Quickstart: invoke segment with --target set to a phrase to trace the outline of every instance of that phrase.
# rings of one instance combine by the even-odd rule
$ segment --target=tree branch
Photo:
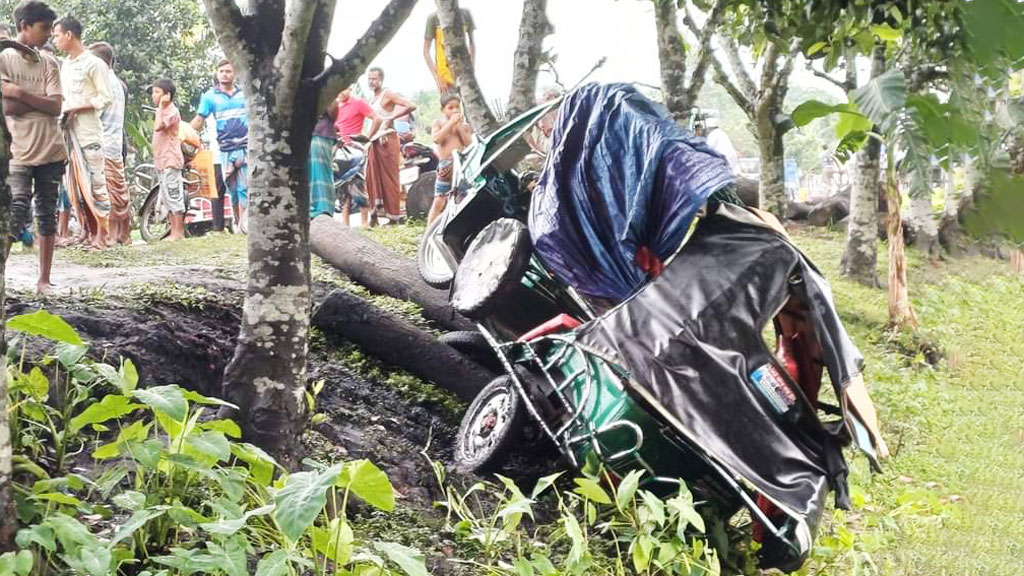
[[[742,61],[737,43],[730,37],[726,37],[718,36],[721,45],[731,68],[737,80],[739,88],[747,95],[748,99],[753,100],[757,94],[757,87],[752,79],[751,75],[746,66]]]
[[[754,114],[753,101],[755,94],[747,94],[729,78],[726,66],[717,55],[712,53],[710,58],[714,71],[714,80],[726,90],[740,108],[752,119]]]
[[[712,8],[698,37],[698,47],[697,62],[692,72],[687,89],[687,99],[691,102],[695,102],[704,83],[707,75],[707,69],[713,57],[712,40],[722,20],[725,10],[726,0],[718,0]],[[696,24],[692,20],[692,15],[687,1],[684,19],[691,20],[687,25],[692,30],[696,28]]]
[[[515,53],[512,86],[508,107],[508,117],[513,118],[533,107],[536,103],[535,97],[537,78],[542,58],[542,46],[544,38],[553,30],[546,13],[547,0],[525,0],[520,24],[518,45]]]
[[[343,89],[353,83],[380,51],[391,39],[409,16],[417,0],[391,0],[363,35],[342,59],[334,61],[328,70],[309,80],[312,89],[319,90],[318,111],[324,110],[332,99]],[[214,0],[204,0],[209,2]]]
[[[274,88],[277,105],[290,108],[294,103],[295,93],[299,83],[306,59],[307,45],[315,14],[320,4],[320,0],[294,1],[287,3],[285,10],[285,19],[281,42],[273,61],[273,66],[278,76],[278,80]]]
[[[811,62],[806,62],[806,70],[810,72],[815,76],[831,83],[845,92],[848,92],[856,88],[856,86],[850,86],[849,81],[849,74],[845,80],[838,80],[827,73],[814,68]]]
[[[245,79],[251,68],[252,52],[245,46],[244,39],[248,30],[247,20],[234,0],[203,0],[205,10],[215,32],[218,41],[226,56],[237,68]]]

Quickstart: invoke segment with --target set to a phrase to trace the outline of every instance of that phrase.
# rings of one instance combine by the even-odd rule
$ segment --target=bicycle
[[[137,166],[132,172],[132,184],[135,191],[134,198],[145,198],[137,212],[140,234],[146,242],[158,241],[170,234],[170,226],[167,209],[161,200],[157,170],[153,164],[145,163]],[[185,236],[198,236],[213,228],[213,204],[212,199],[203,194],[202,178],[199,172],[188,163],[182,171],[182,186],[187,199],[187,207],[185,217]],[[233,215],[230,199],[226,195],[223,208],[225,227],[232,228]]]

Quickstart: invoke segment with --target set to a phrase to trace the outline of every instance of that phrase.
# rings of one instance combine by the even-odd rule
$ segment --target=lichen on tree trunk
[[[655,7],[655,17],[662,92],[665,106],[677,122],[684,122],[688,118],[692,104],[689,100],[686,85],[686,49],[677,24],[677,12],[675,0],[652,0]]]
[[[250,228],[248,243],[249,256],[247,289],[235,354],[225,371],[224,398],[240,407],[237,417],[248,439],[286,458],[293,453],[304,424],[306,373],[310,302],[309,203],[307,164],[313,123],[293,110],[316,105],[309,95],[293,109],[280,109],[257,87],[269,82],[269,78],[257,78],[250,84],[249,173],[251,195],[248,213]]]
[[[759,195],[759,207],[781,218],[786,218],[788,201],[785,190],[784,173],[784,152],[782,136],[771,115],[774,107],[766,107],[759,113],[756,119],[757,139],[761,161],[760,168]]]
[[[911,196],[907,224],[912,227],[914,235],[914,245],[930,258],[936,258],[940,256],[940,248],[938,240],[938,227],[930,196]]]
[[[542,56],[543,39],[551,32],[552,28],[546,14],[547,0],[524,0],[522,16],[519,31],[519,38],[513,64],[513,77],[507,117],[514,118],[536,105],[535,94],[538,74]]]
[[[878,200],[880,169],[880,142],[872,137],[855,156],[855,167],[850,200],[850,213],[848,218],[846,243],[841,263],[841,273],[846,276],[862,284],[873,287],[878,286],[877,272]]]

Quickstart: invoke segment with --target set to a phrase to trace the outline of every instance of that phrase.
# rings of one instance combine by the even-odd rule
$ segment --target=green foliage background
[[[148,102],[144,88],[158,77],[167,76],[175,82],[178,90],[176,101],[185,119],[191,118],[202,92],[212,84],[213,68],[219,56],[214,34],[198,2],[194,0],[49,0],[48,4],[62,17],[70,14],[83,23],[83,40],[87,45],[99,41],[106,41],[114,47],[116,55],[115,72],[129,87],[129,100],[126,121],[131,144],[137,149],[148,148],[148,133],[152,117],[141,109]],[[12,11],[19,0],[0,0],[0,18],[14,27]]]

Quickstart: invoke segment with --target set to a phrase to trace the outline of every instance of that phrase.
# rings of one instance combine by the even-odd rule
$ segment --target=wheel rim
[[[142,224],[144,226],[148,236],[152,239],[161,239],[169,233],[169,222],[167,218],[167,212],[162,202],[156,202],[152,210],[146,211]]]
[[[512,419],[512,392],[506,389],[498,391],[488,399],[466,428],[463,446],[466,458],[470,461],[478,461],[493,451],[494,447],[506,433]]]
[[[445,249],[442,245],[443,242],[440,231],[444,226],[437,226],[423,239],[422,254],[422,264],[426,272],[439,280],[450,280],[454,275],[450,267],[445,254]]]

